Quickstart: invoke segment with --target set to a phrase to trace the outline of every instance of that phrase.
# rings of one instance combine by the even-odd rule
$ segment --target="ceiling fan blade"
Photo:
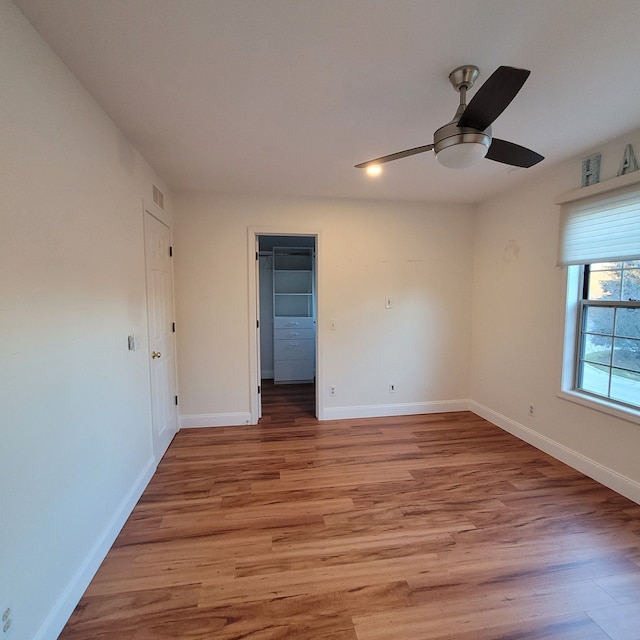
[[[422,146],[402,151],[381,157],[356,165],[355,168],[366,168],[373,165],[377,165],[391,161],[433,150],[434,145],[432,144]]]
[[[499,116],[515,97],[520,90],[530,74],[529,70],[505,66],[500,66],[477,91],[465,109],[458,123],[458,127],[470,127],[484,131]]]
[[[493,138],[487,154],[485,158],[498,162],[515,166],[526,168],[533,166],[543,160],[543,156],[529,149],[513,143],[499,139]]]

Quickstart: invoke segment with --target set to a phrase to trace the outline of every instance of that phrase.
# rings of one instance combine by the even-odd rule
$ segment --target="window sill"
[[[640,410],[625,407],[597,398],[572,390],[563,390],[558,393],[558,397],[618,418],[640,425]]]

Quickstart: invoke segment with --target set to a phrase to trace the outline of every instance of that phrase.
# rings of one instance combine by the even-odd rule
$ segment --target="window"
[[[627,261],[593,263],[584,266],[581,297],[578,316],[578,338],[577,361],[575,367],[575,389],[599,397],[640,409],[640,259]]]
[[[626,181],[620,188],[610,189],[606,186],[574,191],[562,200],[559,254],[559,264],[567,269],[567,295],[561,395],[576,402],[640,423],[640,183],[629,184],[630,176],[622,176],[617,182]]]

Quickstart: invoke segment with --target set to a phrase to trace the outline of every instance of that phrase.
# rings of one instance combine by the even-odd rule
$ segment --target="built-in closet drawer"
[[[302,360],[307,359],[313,362],[315,347],[315,341],[311,339],[306,339],[302,340],[274,340],[274,361],[287,360]]]
[[[315,375],[313,360],[292,360],[274,361],[274,369],[275,379],[280,382],[309,382],[313,380]]]
[[[293,328],[281,329],[274,329],[274,340],[295,340],[314,339],[315,335],[315,331],[310,328],[299,328],[291,327]]]
[[[315,322],[313,318],[299,317],[274,317],[274,329],[315,329]]]

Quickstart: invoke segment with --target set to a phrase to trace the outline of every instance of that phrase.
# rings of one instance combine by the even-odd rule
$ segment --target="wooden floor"
[[[62,634],[64,640],[324,639],[329,640],[498,640],[636,640],[640,639],[640,507],[468,412],[419,416],[318,423],[313,416],[312,387],[296,387],[290,401],[281,387],[264,387],[265,416],[260,426],[180,430],[155,475]]]

